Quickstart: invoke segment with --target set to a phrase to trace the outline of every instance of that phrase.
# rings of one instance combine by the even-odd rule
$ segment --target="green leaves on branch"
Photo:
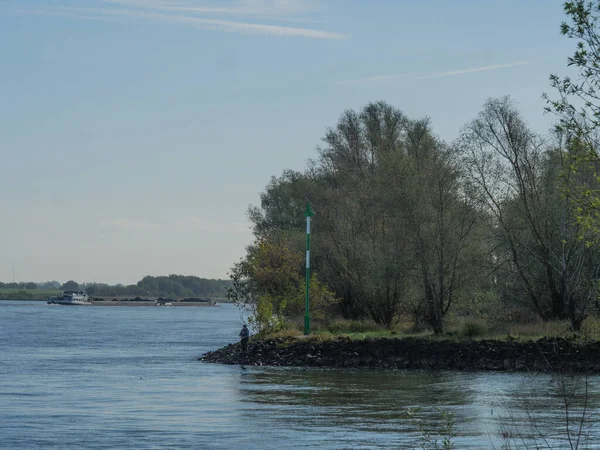
[[[547,102],[546,111],[555,114],[558,119],[556,130],[566,141],[569,166],[565,173],[578,174],[574,177],[566,176],[567,185],[565,189],[575,200],[578,204],[577,218],[584,232],[589,231],[593,236],[583,236],[590,244],[597,245],[600,238],[600,179],[598,175],[600,162],[599,144],[600,116],[600,36],[598,32],[600,24],[600,1],[590,1],[579,0],[565,2],[564,7],[568,20],[561,25],[561,33],[567,37],[576,41],[576,49],[572,56],[568,58],[568,66],[573,69],[573,76],[560,77],[554,74],[550,76],[550,82],[558,96],[554,98],[546,94],[545,98]]]
[[[260,238],[248,249],[248,254],[232,268],[231,274],[233,286],[228,295],[231,299],[247,305],[251,312],[249,322],[258,333],[267,333],[279,331],[285,326],[285,321],[301,316],[304,311],[305,286],[304,273],[304,252],[293,247],[293,243],[281,234],[273,234],[268,237]],[[336,302],[334,295],[318,279],[314,272],[310,280],[311,314],[315,319],[322,319],[326,307]]]

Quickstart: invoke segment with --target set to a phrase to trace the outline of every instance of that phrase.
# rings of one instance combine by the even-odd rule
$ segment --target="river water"
[[[600,379],[530,374],[455,372],[336,370],[226,366],[198,362],[199,355],[237,340],[241,316],[232,304],[215,307],[81,307],[48,305],[43,302],[0,301],[0,449],[153,449],[254,448],[267,449],[300,448],[421,448],[427,435],[439,440],[447,423],[444,414],[454,417],[455,448],[524,448],[536,443],[544,448],[569,448],[564,399],[568,399],[570,427],[574,435],[586,400],[587,406],[579,448],[600,448],[600,429],[595,421],[600,407]]]

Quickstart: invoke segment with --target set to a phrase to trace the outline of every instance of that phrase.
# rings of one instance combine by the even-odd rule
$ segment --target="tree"
[[[443,333],[444,319],[459,296],[471,285],[479,272],[476,267],[480,267],[483,257],[480,236],[476,233],[482,216],[462,191],[462,176],[455,152],[433,139],[424,136],[425,142],[419,140],[418,146],[412,149],[412,170],[409,171],[407,188],[398,202],[403,207],[407,223],[407,235],[414,257],[413,270],[422,288],[423,304],[421,309],[425,320],[437,334]],[[422,148],[429,144],[429,149]],[[426,145],[427,139],[432,141]],[[426,129],[419,132],[426,133]]]
[[[359,113],[349,110],[343,114],[335,128],[329,129],[323,140],[325,146],[320,149],[320,158],[309,167],[309,174],[316,187],[312,196],[318,216],[319,251],[315,256],[322,277],[341,299],[344,314],[348,317],[370,316],[376,323],[391,327],[403,311],[409,283],[408,253],[402,230],[402,217],[391,201],[391,194],[396,188],[394,168],[401,170],[404,156],[401,139],[408,121],[400,111],[383,102],[367,104]]]
[[[469,253],[473,263],[479,259],[467,249],[478,245],[473,233],[477,215],[465,196],[461,194],[460,173],[450,149],[433,136],[428,120],[409,120],[398,110],[384,103],[368,104],[359,114],[347,110],[336,128],[329,131],[324,140],[328,146],[322,149],[316,173],[326,180],[324,187],[316,191],[321,193],[320,210],[326,210],[323,233],[329,237],[331,261],[336,270],[335,275],[322,278],[328,282],[341,283],[341,289],[335,291],[355,310],[365,310],[375,322],[390,327],[410,303],[418,305],[413,311],[430,325],[436,334],[443,332],[443,320],[469,277],[469,260],[464,256]]]
[[[79,288],[79,284],[76,282],[72,280],[70,280],[66,282],[61,286],[62,291],[63,290],[76,290]]]
[[[580,225],[576,223],[575,208],[572,199],[559,192],[559,177],[565,161],[563,149],[548,151],[543,140],[526,127],[510,98],[488,100],[478,118],[465,127],[460,142],[468,179],[468,191],[494,220],[494,255],[499,265],[519,280],[519,287],[511,291],[516,294],[524,291],[530,304],[543,320],[570,318],[572,329],[578,330],[596,293],[600,269],[598,253],[585,244],[581,237]]]

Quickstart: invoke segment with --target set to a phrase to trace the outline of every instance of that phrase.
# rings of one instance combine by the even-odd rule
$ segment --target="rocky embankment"
[[[238,364],[258,366],[301,366],[339,368],[433,369],[446,370],[531,371],[550,372],[559,371],[600,373],[600,342],[585,342],[561,338],[544,338],[536,341],[496,340],[468,341],[433,340],[412,338],[398,339],[373,339],[357,340],[341,337],[334,340],[321,342],[315,339],[273,339],[250,342],[247,355],[242,354],[239,342],[205,354],[198,359],[206,362],[226,364]]]

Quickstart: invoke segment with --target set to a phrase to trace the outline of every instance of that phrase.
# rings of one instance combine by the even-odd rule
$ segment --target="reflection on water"
[[[239,312],[228,304],[217,308],[99,308],[54,307],[28,302],[0,302],[0,449],[111,449],[118,448],[157,449],[244,448],[248,449],[315,448],[418,448],[423,431],[434,434],[446,424],[440,410],[451,412],[456,417],[456,449],[502,448],[502,434],[511,438],[512,448],[526,448],[536,438],[543,448],[568,448],[562,378],[545,375],[490,373],[305,369],[226,366],[197,362],[198,355],[237,340]],[[589,395],[585,396],[586,377],[565,377],[570,423],[573,429],[587,397],[588,418],[595,419],[600,404],[598,376],[587,380]],[[591,420],[585,424],[586,443],[578,448],[600,448],[600,432]],[[422,408],[411,417],[405,412]],[[549,441],[547,446],[538,435],[542,434]]]
[[[597,378],[587,380],[584,376],[560,378],[547,375],[525,375],[494,373],[444,372],[384,372],[368,370],[258,369],[241,370],[240,397],[250,418],[268,428],[287,429],[292,440],[294,432],[315,434],[314,440],[321,445],[328,444],[333,448],[338,444],[354,447],[385,446],[418,447],[425,430],[435,434],[441,432],[446,422],[440,411],[452,412],[456,420],[455,431],[458,448],[498,448],[511,443],[515,449],[536,442],[555,448],[569,448],[563,399],[568,398],[572,435],[577,434],[585,400],[585,385],[588,385],[587,419],[595,417],[600,403]],[[579,448],[595,448],[590,444],[600,440],[589,420],[583,427],[587,443]],[[406,412],[418,408],[418,412],[411,416]]]

